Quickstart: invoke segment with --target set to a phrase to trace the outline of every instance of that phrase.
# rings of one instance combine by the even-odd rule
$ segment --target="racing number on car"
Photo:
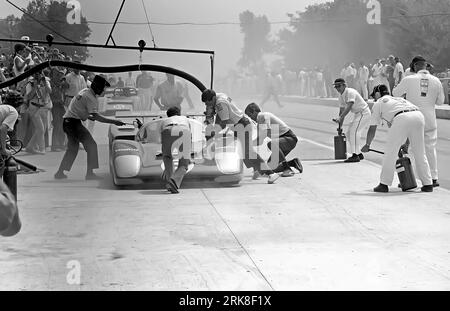
[[[426,97],[428,92],[429,82],[429,80],[427,79],[421,79],[420,84],[421,97]]]

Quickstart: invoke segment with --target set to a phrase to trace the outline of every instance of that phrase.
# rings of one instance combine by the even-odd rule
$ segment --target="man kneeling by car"
[[[164,167],[163,178],[166,183],[166,189],[172,193],[179,193],[178,189],[180,188],[183,179],[188,170],[188,165],[190,164],[191,148],[191,142],[192,144],[190,125],[187,116],[180,116],[181,112],[179,107],[173,106],[166,111],[167,117],[161,121],[160,126],[163,159]],[[173,157],[172,152],[176,147],[178,150],[179,158],[177,170],[173,171]]]

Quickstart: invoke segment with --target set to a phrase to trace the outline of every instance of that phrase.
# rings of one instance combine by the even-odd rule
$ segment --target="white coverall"
[[[425,123],[423,114],[419,111],[417,107],[408,101],[401,98],[396,98],[386,95],[378,100],[373,106],[372,113],[371,125],[378,125],[386,122],[390,128],[388,131],[382,170],[380,178],[380,183],[390,186],[393,181],[396,161],[398,157],[398,152],[402,144],[409,138],[411,145],[411,150],[416,160],[417,174],[423,185],[432,185],[430,169],[425,152],[424,139],[424,129]]]
[[[359,68],[358,73],[358,89],[361,93],[362,96],[364,100],[367,100],[369,94],[368,89],[369,71],[367,67],[365,66],[363,66]]]
[[[432,75],[426,70],[421,70],[416,74],[405,77],[393,90],[393,95],[399,97],[406,95],[406,99],[418,107],[423,114],[425,119],[425,126],[424,130],[425,138],[425,148],[428,161],[430,166],[432,179],[438,180],[437,155],[436,149],[437,139],[437,126],[435,106],[444,104],[445,97],[442,84],[438,78]]]
[[[348,127],[346,134],[347,140],[349,144],[350,150],[349,148],[350,153],[354,153],[357,154],[361,153],[361,147],[365,144],[361,144],[361,136],[365,128],[367,128],[370,122],[371,114],[368,104],[364,100],[361,96],[356,90],[352,88],[346,87],[343,93],[339,95],[340,105],[340,109],[345,109],[349,102],[353,102],[354,103],[350,111],[353,113],[353,117]]]

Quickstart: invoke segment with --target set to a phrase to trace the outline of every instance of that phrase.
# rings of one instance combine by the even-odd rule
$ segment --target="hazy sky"
[[[257,15],[266,15],[270,22],[288,21],[287,13],[293,13],[304,10],[305,6],[315,3],[327,2],[323,0],[175,0],[144,0],[145,5],[150,22],[165,23],[207,23],[230,22],[239,23],[239,14],[247,9]],[[240,56],[243,40],[239,25],[164,25],[151,25],[157,47],[166,48],[199,49],[211,50],[215,51],[215,64],[217,73],[222,74],[234,67]],[[145,51],[143,57],[143,63],[167,65],[188,71],[205,79],[204,75],[209,71],[209,60],[208,55],[178,54]],[[83,15],[90,21],[113,22],[123,0],[79,0]],[[147,25],[117,24],[113,36],[117,45],[136,45],[140,39],[144,39],[149,47],[153,46],[149,29]],[[96,49],[90,49],[92,57],[87,62],[95,65],[137,64],[139,56],[139,52]],[[132,22],[143,23],[147,21],[141,0],[126,0],[119,22]],[[91,24],[92,34],[90,38],[90,43],[105,44],[112,25]],[[2,18],[10,14],[19,15],[23,14],[5,1],[0,1],[0,12]],[[286,24],[272,24],[273,35],[280,29],[289,26]],[[12,0],[18,7],[26,7],[29,0]]]

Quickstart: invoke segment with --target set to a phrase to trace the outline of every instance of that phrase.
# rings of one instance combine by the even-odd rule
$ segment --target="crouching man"
[[[172,193],[179,193],[179,189],[181,185],[182,181],[188,170],[188,165],[190,164],[191,148],[192,142],[190,124],[188,118],[185,116],[181,116],[180,108],[176,106],[172,106],[166,111],[167,117],[160,122],[160,128],[163,160],[164,166],[163,178],[166,183],[167,190]],[[172,153],[175,147],[178,148],[179,154],[180,155],[177,169],[173,172],[173,157]]]
[[[373,107],[370,126],[367,134],[366,143],[360,151],[367,153],[375,136],[378,125],[386,122],[389,128],[386,143],[385,152],[379,185],[373,189],[376,192],[388,192],[394,178],[395,166],[399,150],[403,143],[408,138],[411,143],[412,152],[416,160],[417,174],[423,185],[420,191],[427,192],[433,192],[433,187],[430,169],[425,152],[424,137],[424,129],[425,123],[423,114],[419,111],[418,107],[408,101],[401,98],[395,98],[389,95],[389,88],[385,85],[377,85],[374,89],[371,95],[376,101]]]
[[[218,120],[226,125],[233,125],[235,132],[235,136],[238,138],[243,150],[243,162],[247,168],[253,168],[253,179],[258,179],[261,174],[261,165],[266,162],[254,151],[253,146],[252,136],[251,121],[247,115],[238,108],[226,94],[222,93],[217,93],[213,90],[207,89],[201,94],[201,100],[205,103],[206,109],[206,123],[211,124],[214,122],[219,125]],[[268,175],[268,184],[273,184],[281,176],[270,169],[266,171]],[[241,133],[238,132],[242,129]]]
[[[273,171],[277,173],[282,172],[281,177],[289,177],[294,176],[294,171],[290,168],[293,167],[301,173],[303,172],[303,168],[299,159],[295,158],[289,161],[286,160],[286,156],[296,147],[298,140],[297,136],[293,132],[283,121],[272,113],[268,112],[262,112],[259,106],[254,103],[250,103],[245,110],[245,114],[257,123],[258,127],[258,141],[262,142],[264,138],[269,136],[273,139],[268,144],[268,148],[272,151],[272,145],[277,144],[279,153],[278,157],[279,163],[278,167]],[[266,162],[271,163],[271,158]]]

